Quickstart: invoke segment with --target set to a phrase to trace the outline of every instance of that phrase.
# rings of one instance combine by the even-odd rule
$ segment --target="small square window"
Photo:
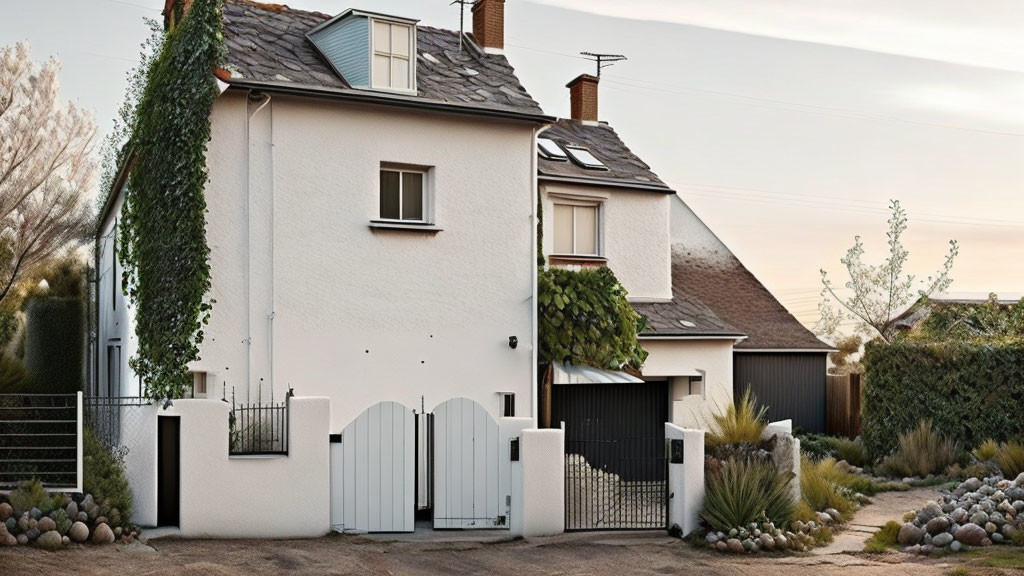
[[[425,172],[418,171],[391,169],[380,169],[380,194],[379,203],[380,209],[379,218],[383,220],[389,220],[411,222],[427,222],[426,211],[427,206]]]
[[[510,418],[515,416],[515,393],[501,393],[502,411],[502,416]]]

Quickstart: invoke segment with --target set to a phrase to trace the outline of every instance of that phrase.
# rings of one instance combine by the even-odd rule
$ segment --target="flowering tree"
[[[907,226],[906,213],[898,201],[893,200],[890,205],[892,215],[888,221],[889,226],[888,237],[889,255],[881,266],[863,263],[864,247],[860,237],[856,235],[854,244],[840,261],[846,268],[849,278],[845,285],[847,293],[840,294],[823,268],[821,274],[823,287],[819,306],[820,320],[816,328],[818,332],[834,338],[838,332],[839,325],[845,320],[854,320],[863,334],[890,342],[894,334],[895,319],[910,306],[915,299],[924,298],[947,289],[952,282],[951,273],[953,263],[958,253],[958,242],[950,240],[950,249],[940,270],[923,282],[917,281],[914,275],[903,275],[909,252],[902,245],[902,235]]]
[[[95,168],[90,157],[96,130],[91,114],[70,103],[59,103],[58,62],[52,59],[40,66],[31,60],[28,44],[19,43],[0,48],[0,302],[5,298],[17,281],[52,256],[79,246],[86,237],[92,217],[89,205],[83,200],[84,192],[94,182]]]

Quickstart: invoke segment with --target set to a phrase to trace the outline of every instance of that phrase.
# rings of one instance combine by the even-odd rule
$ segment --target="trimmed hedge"
[[[83,389],[85,348],[85,318],[83,302],[75,298],[48,298],[32,300],[27,310],[25,354],[24,362],[33,383],[34,391],[42,393],[73,393]]]
[[[879,459],[891,453],[897,445],[898,435],[917,426],[922,419],[931,422],[934,429],[957,442],[963,448],[973,448],[990,438],[1001,440],[1024,437],[1024,341],[982,342],[924,342],[899,340],[890,344],[868,343],[863,360],[866,368],[862,413],[863,442],[872,458]]]

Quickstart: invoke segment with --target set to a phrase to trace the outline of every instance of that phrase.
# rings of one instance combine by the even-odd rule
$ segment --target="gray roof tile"
[[[586,148],[608,167],[608,171],[583,168],[571,161],[553,161],[540,156],[538,166],[541,178],[548,177],[587,180],[627,187],[637,187],[647,189],[656,188],[671,191],[665,183],[639,158],[628,148],[611,126],[605,123],[589,124],[569,119],[560,119],[540,136],[548,138],[562,145],[573,145]]]
[[[632,307],[648,321],[642,336],[739,336],[743,333],[723,321],[710,309],[694,297],[678,289],[674,289],[671,302],[632,302]]]
[[[317,53],[305,34],[332,16],[326,14],[294,9],[280,5],[259,3],[251,0],[227,0],[224,8],[225,40],[228,52],[224,68],[230,72],[233,78],[259,82],[283,82],[306,88],[324,88],[342,92],[374,94],[368,91],[350,88]],[[469,34],[464,50],[459,52],[459,32],[419,25],[417,37],[417,95],[406,100],[449,104],[464,107],[543,116],[543,111],[517,79],[513,68],[503,55],[486,54],[474,45]],[[474,70],[476,74],[467,73],[466,68]]]

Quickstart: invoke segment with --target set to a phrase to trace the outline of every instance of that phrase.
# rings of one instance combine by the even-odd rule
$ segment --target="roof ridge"
[[[293,8],[285,4],[280,4],[267,2],[263,2],[256,0],[225,0],[226,2],[242,6],[246,6],[269,12],[281,13],[286,12],[299,13],[313,15],[325,18],[325,19],[334,17],[322,12]]]

